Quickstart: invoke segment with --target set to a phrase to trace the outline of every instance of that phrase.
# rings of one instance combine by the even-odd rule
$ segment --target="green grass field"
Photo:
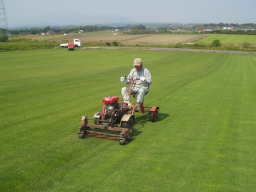
[[[254,46],[256,46],[256,35],[241,35],[223,34],[211,34],[206,37],[200,40],[196,41],[197,43],[210,44],[215,40],[218,39],[220,40],[222,44],[239,44],[248,43]]]
[[[0,191],[35,191],[53,192],[92,191],[104,192],[135,191],[230,192],[254,192],[256,188],[256,146],[256,101],[256,54],[243,55],[235,54],[179,52],[159,51],[125,50],[78,50],[70,53],[63,49],[41,50],[6,52],[0,53],[0,160]],[[76,134],[80,125],[81,115],[86,114],[90,117],[101,108],[101,97],[113,95],[121,96],[120,90],[123,85],[119,81],[120,76],[127,75],[132,66],[132,60],[136,57],[141,57],[144,61],[145,66],[151,70],[153,81],[150,92],[145,98],[145,105],[158,105],[160,109],[159,122],[151,123],[146,115],[137,115],[134,136],[132,142],[124,146],[120,146],[117,141],[94,138],[78,139]]]
[[[26,41],[22,41],[20,42],[1,42],[0,45],[0,52],[8,51],[23,50],[43,49],[45,49],[57,47],[59,46],[58,43],[52,42],[38,42]]]

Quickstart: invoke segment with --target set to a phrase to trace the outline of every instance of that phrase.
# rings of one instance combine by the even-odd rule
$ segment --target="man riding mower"
[[[128,103],[129,106],[130,104],[130,95],[137,95],[135,109],[137,111],[141,110],[140,106],[143,104],[144,97],[149,91],[149,86],[152,82],[150,71],[146,68],[142,66],[142,60],[139,58],[135,58],[134,61],[133,65],[134,67],[130,72],[127,78],[125,77],[121,77],[120,80],[123,83],[130,84],[130,86],[124,87],[123,87],[121,91],[123,98],[124,102]]]
[[[125,77],[121,77],[121,82],[125,83],[130,84],[130,86],[122,88],[122,93],[124,101],[120,103],[118,101],[119,97],[115,96],[111,96],[102,98],[103,105],[100,111],[98,112],[90,119],[86,116],[82,116],[82,120],[78,135],[80,139],[81,138],[85,138],[87,136],[91,136],[109,139],[118,140],[121,145],[125,144],[132,139],[133,129],[135,122],[135,117],[134,113],[139,112],[143,113],[148,112],[150,116],[150,120],[153,122],[158,119],[159,107],[155,106],[151,107],[147,107],[143,106],[143,98],[148,92],[149,85],[152,83],[150,72],[146,68],[142,67],[142,60],[138,58],[134,60],[134,67],[131,71],[127,78]],[[131,104],[129,95],[137,95],[136,102],[135,106]],[[89,123],[89,121],[93,121],[93,123]]]

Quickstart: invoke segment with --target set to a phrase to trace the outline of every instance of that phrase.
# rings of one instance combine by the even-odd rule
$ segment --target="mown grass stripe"
[[[0,55],[1,59],[5,64],[0,63],[0,70],[4,69],[0,79],[5,84],[0,86],[1,97],[0,126],[0,185],[2,191],[146,191],[254,191],[255,185],[255,178],[254,171],[256,167],[255,160],[255,101],[255,56],[251,55],[176,52],[125,50],[80,50],[76,52],[68,53],[61,50],[38,50],[13,53],[4,53]],[[128,73],[132,66],[132,60],[136,57],[143,57],[145,66],[151,70],[153,77],[153,83],[148,94],[145,98],[145,105],[160,105],[160,120],[154,123],[148,121],[148,115],[136,115],[135,135],[132,142],[125,146],[119,146],[116,141],[94,138],[78,139],[76,135],[80,122],[80,116],[85,113],[90,117],[102,106],[101,97],[112,95],[121,96],[120,90],[123,85],[119,81],[119,77]]]

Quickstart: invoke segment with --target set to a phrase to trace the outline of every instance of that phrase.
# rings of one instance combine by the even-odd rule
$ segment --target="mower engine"
[[[104,104],[104,105],[101,112],[101,116],[105,118],[106,121],[108,119],[113,121],[114,120],[118,119],[119,114],[120,106],[118,102],[119,97],[104,97],[102,100]]]
[[[96,113],[94,116],[95,120],[95,123],[104,122],[109,122],[112,127],[117,124],[119,124],[121,119],[123,116],[123,115],[127,113],[127,110],[123,109],[119,103],[118,104],[119,97],[115,96],[111,96],[113,97],[104,97],[102,100],[104,104],[102,108],[100,113]]]

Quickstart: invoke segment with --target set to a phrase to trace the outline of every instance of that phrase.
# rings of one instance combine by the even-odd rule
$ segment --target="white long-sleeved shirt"
[[[151,75],[150,71],[146,68],[142,67],[142,68],[139,72],[134,68],[131,70],[128,76],[128,79],[133,79],[135,84],[135,87],[139,88],[142,87],[149,87],[149,86],[152,82]],[[145,77],[145,81],[138,80],[141,78],[139,77],[141,77]],[[127,83],[129,83],[128,81]]]

